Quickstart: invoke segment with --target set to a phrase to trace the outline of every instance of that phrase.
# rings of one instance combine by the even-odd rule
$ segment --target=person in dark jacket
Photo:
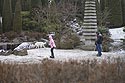
[[[96,49],[98,52],[97,56],[101,56],[102,54],[102,44],[103,38],[101,33],[100,32],[96,32],[97,36],[97,39],[95,43],[96,47]]]

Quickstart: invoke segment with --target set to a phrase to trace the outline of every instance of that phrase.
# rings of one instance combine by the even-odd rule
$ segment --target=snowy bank
[[[124,52],[125,54],[125,51],[123,49],[124,45],[123,47],[123,40],[120,39],[125,39],[125,32],[123,31],[124,27],[120,27],[122,28],[109,29],[109,31],[111,35],[111,37],[109,37],[115,41],[111,43],[113,51],[116,52]],[[114,50],[114,48],[115,48],[115,49]]]
[[[124,27],[120,27],[122,28],[109,29],[110,35],[111,33],[111,38],[114,40],[119,40],[125,38],[125,32],[123,32]]]

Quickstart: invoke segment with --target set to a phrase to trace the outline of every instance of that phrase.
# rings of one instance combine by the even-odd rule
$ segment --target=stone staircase
[[[80,38],[82,43],[83,41],[84,43],[85,44],[81,43],[81,45],[79,46],[81,49],[88,50],[94,50],[95,48],[96,33],[97,31],[97,22],[96,7],[96,1],[94,0],[86,0],[85,4],[84,17],[84,22],[82,28],[82,34]]]

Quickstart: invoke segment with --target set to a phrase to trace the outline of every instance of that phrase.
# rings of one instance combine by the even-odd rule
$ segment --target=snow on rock
[[[20,51],[26,49],[36,48],[35,47],[35,45],[31,42],[24,42],[22,43],[17,47],[13,50]]]

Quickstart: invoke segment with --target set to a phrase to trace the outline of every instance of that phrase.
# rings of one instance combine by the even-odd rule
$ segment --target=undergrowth
[[[14,64],[9,64],[1,62],[0,63],[0,83],[125,83],[125,64],[124,60],[118,59],[113,63],[109,61],[102,61],[102,63],[99,63],[95,60],[91,61],[89,60],[87,61],[83,60],[79,62],[77,61],[72,61],[72,60],[68,62],[61,62],[49,60],[43,60],[41,63],[37,64],[18,64],[12,63]]]

